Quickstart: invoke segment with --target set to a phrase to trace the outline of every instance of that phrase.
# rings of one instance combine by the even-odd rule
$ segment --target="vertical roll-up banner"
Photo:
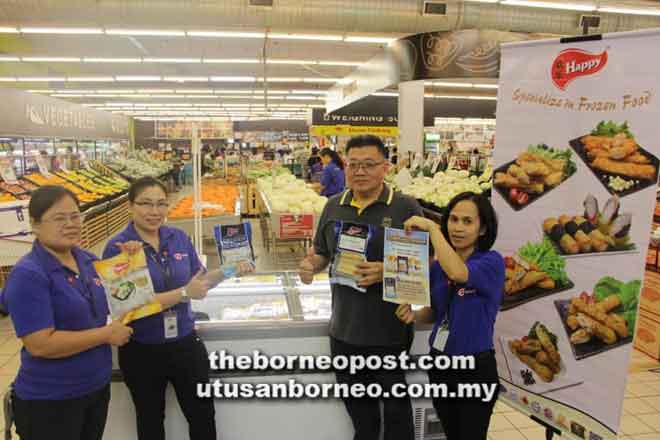
[[[502,399],[562,433],[563,437],[590,440],[614,439],[619,431],[628,369],[656,197],[658,174],[660,103],[660,63],[652,55],[660,44],[660,31],[655,30],[560,40],[546,40],[503,45],[497,115],[497,135],[493,200],[501,222],[496,248],[505,256],[507,271],[504,302],[496,323],[495,340],[499,373],[504,387]]]

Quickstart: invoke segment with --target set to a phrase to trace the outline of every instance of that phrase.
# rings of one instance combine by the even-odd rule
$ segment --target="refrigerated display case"
[[[292,272],[274,272],[227,280],[209,292],[203,301],[192,301],[192,307],[198,319],[196,323],[197,336],[204,342],[209,353],[224,351],[234,356],[253,355],[255,351],[267,356],[280,355],[330,355],[328,331],[331,299],[330,287],[327,275],[319,274],[311,285],[302,284],[297,274]],[[215,405],[218,436],[226,440],[238,440],[262,438],[286,438],[290,440],[307,440],[312,432],[321,432],[326,439],[345,439],[353,437],[353,428],[341,399],[278,399],[216,399]],[[211,372],[211,382],[218,380],[223,383],[286,384],[293,380],[300,384],[334,383],[334,372],[327,370],[284,369],[280,370],[254,368],[248,371],[232,370]],[[135,438],[134,408],[127,388],[117,371],[112,381],[109,417],[105,435],[109,438]],[[427,440],[444,439],[436,423],[430,400],[413,400],[413,414],[420,422],[416,429],[416,438]],[[188,438],[188,426],[176,400],[174,390],[169,386],[166,394],[165,429],[168,438]],[[429,326],[417,329],[411,354],[428,354]],[[407,375],[408,383],[424,383],[428,380],[424,372],[412,372]],[[226,319],[228,310],[240,310],[241,315]]]

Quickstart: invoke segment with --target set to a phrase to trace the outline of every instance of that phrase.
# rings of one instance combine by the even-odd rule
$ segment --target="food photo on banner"
[[[657,188],[659,147],[657,139],[657,122],[660,118],[658,78],[660,66],[649,58],[649,52],[660,44],[660,31],[644,31],[571,39],[503,44],[497,114],[497,132],[493,201],[500,217],[500,233],[495,247],[506,259],[505,300],[494,331],[499,373],[503,386],[501,399],[572,439],[614,439],[621,429],[621,416],[639,302]]]

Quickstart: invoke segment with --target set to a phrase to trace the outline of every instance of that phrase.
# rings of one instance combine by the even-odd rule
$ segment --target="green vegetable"
[[[635,280],[625,283],[608,276],[599,280],[594,289],[594,293],[597,300],[601,301],[611,295],[618,295],[621,301],[623,310],[623,316],[627,323],[628,328],[631,332],[634,331],[637,312],[638,302],[641,286],[641,280]]]
[[[534,323],[534,324],[531,328],[528,337],[534,339],[538,339],[538,336],[536,332],[537,326],[540,326],[548,334],[551,341],[555,347],[556,349],[557,347],[557,343],[558,339],[556,335],[548,330],[549,329],[538,321]]]
[[[528,242],[518,250],[518,255],[529,263],[532,263],[538,266],[540,270],[546,273],[556,282],[562,285],[568,284],[568,277],[565,268],[565,260],[557,252],[555,247],[549,238],[545,237],[542,242],[536,244]]]
[[[616,122],[609,120],[611,121],[601,121],[594,130],[592,130],[591,134],[597,136],[602,136],[613,137],[620,133],[624,133],[629,139],[634,139],[634,135],[630,132],[629,127],[627,121],[621,124],[617,124]]]
[[[565,160],[566,164],[564,170],[566,177],[570,176],[577,171],[577,165],[572,159],[572,152],[570,149],[560,150],[551,148],[543,144],[539,144],[537,145],[531,145],[527,148],[529,153],[543,157],[550,160]]]

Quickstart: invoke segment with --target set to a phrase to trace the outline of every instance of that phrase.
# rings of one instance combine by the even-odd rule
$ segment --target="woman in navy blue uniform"
[[[343,192],[345,187],[345,181],[344,164],[337,152],[329,148],[324,148],[320,153],[321,160],[323,164],[323,169],[320,180],[321,188],[320,194],[325,197],[329,197]]]
[[[148,267],[157,298],[164,308],[163,312],[134,321],[130,324],[134,331],[131,342],[119,349],[119,365],[135,406],[138,440],[164,440],[165,392],[168,383],[172,384],[182,411],[188,422],[190,440],[217,440],[213,400],[198,398],[196,386],[209,381],[209,362],[206,347],[194,330],[194,318],[188,299],[203,299],[209,290],[223,279],[222,271],[218,270],[207,272],[202,265],[190,239],[183,231],[163,225],[168,211],[167,192],[165,186],[157,179],[146,177],[133,182],[129,190],[129,207],[132,214],[132,222],[108,243],[104,251],[104,258],[109,258],[125,250],[143,247],[147,257]],[[238,275],[252,270],[250,264],[241,264],[238,268]]]
[[[420,230],[429,232],[435,255],[430,274],[431,290],[431,306],[412,312],[410,305],[402,305],[397,308],[397,316],[404,322],[434,323],[434,327],[429,341],[432,355],[474,355],[476,370],[429,370],[430,383],[447,384],[449,392],[456,392],[458,384],[486,384],[492,395],[469,399],[433,399],[433,404],[442,423],[448,440],[485,440],[499,389],[499,381],[493,343],[494,324],[503,296],[505,277],[505,267],[503,258],[499,253],[490,250],[497,237],[497,218],[491,204],[485,196],[468,192],[460,194],[450,201],[440,226],[428,219],[413,217],[404,225],[407,230]]]
[[[132,329],[117,321],[107,326],[109,311],[105,293],[93,264],[97,257],[79,248],[82,226],[78,200],[72,192],[60,186],[44,186],[33,192],[28,209],[35,240],[31,251],[19,260],[10,274],[4,292],[4,299],[17,335],[22,341],[21,364],[13,386],[12,402],[17,432],[22,440],[70,439],[75,440],[101,440],[106,423],[110,393],[109,386],[112,366],[111,345],[121,346],[129,340]]]

